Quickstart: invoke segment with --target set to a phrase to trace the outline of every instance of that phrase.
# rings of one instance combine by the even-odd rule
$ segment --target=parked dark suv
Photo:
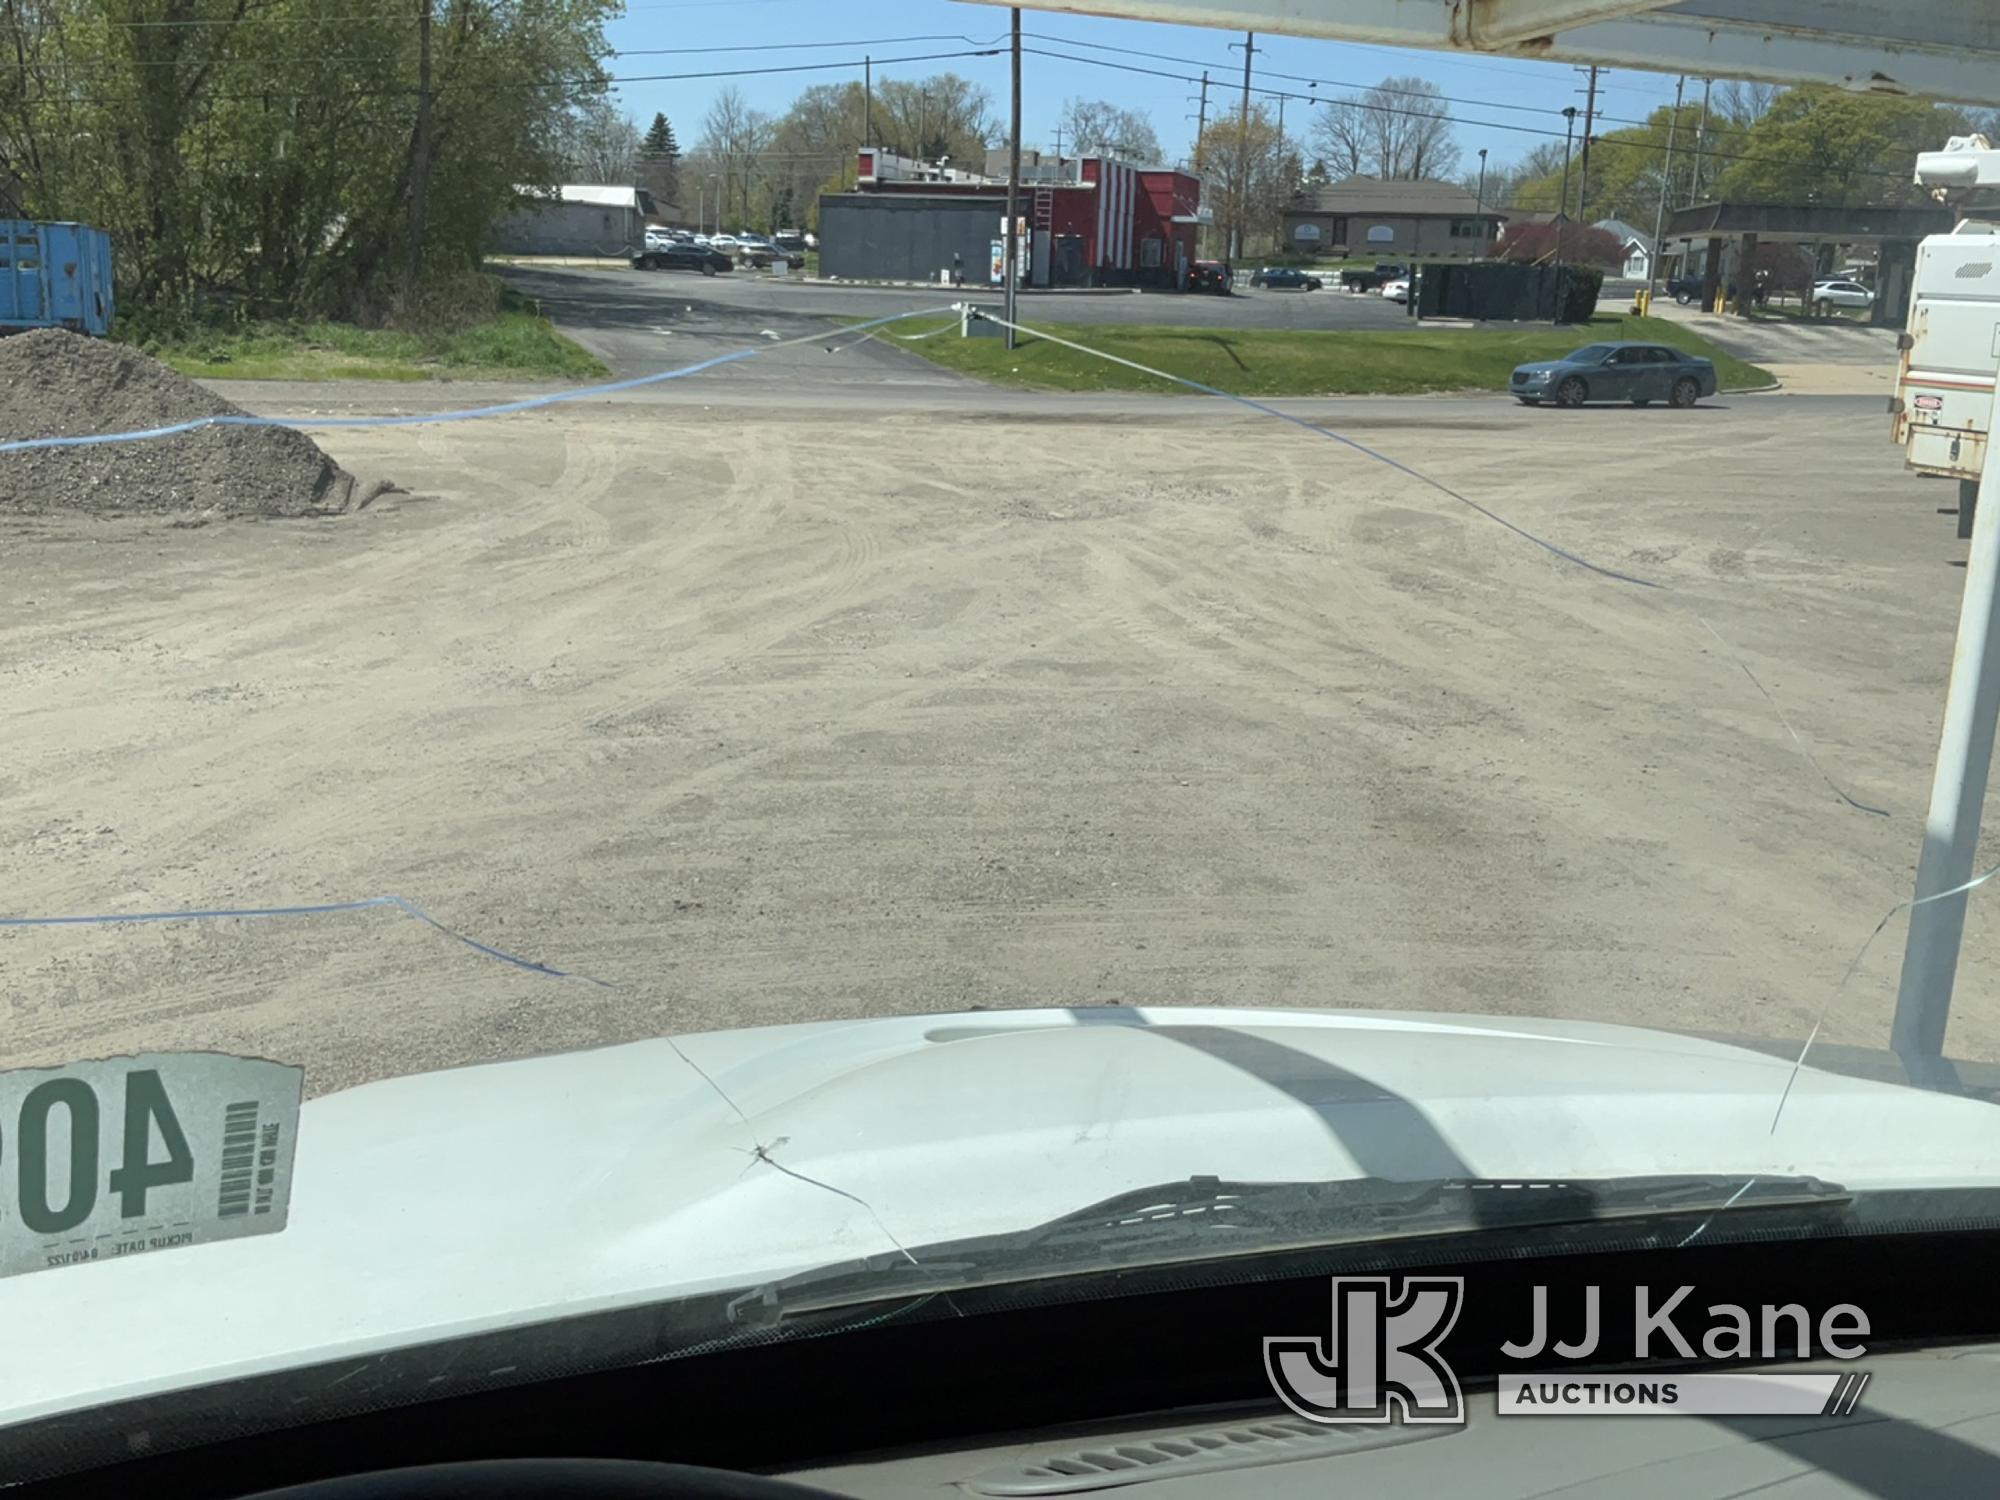
[[[1664,289],[1680,306],[1687,306],[1703,299],[1704,276],[1696,274],[1683,276],[1666,282]],[[1737,284],[1732,280],[1727,284],[1726,295],[1733,300],[1737,295]]]
[[[1190,292],[1207,292],[1222,295],[1230,295],[1233,287],[1233,270],[1226,261],[1197,260],[1190,266],[1186,290]]]

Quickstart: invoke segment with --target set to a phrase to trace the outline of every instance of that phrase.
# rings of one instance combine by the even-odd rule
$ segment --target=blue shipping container
[[[107,231],[80,224],[0,220],[0,331],[59,326],[98,336],[108,335],[113,313],[111,242]]]

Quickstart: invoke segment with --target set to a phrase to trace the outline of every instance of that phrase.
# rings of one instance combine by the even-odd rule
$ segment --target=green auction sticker
[[[55,1068],[0,1071],[0,1277],[282,1230],[286,1224],[304,1070],[275,1062],[210,1053],[160,1053],[82,1062]]]

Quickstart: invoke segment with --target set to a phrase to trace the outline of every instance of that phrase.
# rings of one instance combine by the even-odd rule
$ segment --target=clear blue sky
[[[618,98],[643,127],[657,110],[667,114],[684,149],[693,145],[714,93],[733,81],[754,107],[776,114],[806,85],[858,77],[863,54],[877,58],[876,77],[916,78],[952,70],[987,87],[1003,120],[1008,99],[1007,8],[945,0],[877,0],[865,5],[826,0],[628,0],[628,14],[610,27],[613,77],[638,80],[618,86]],[[1489,149],[1494,166],[1518,160],[1548,132],[1561,139],[1563,104],[1582,104],[1583,76],[1566,66],[1260,35],[1254,69],[1268,85],[1302,95],[1336,96],[1399,74],[1426,77],[1451,96],[1456,138],[1469,168],[1479,148]],[[1241,97],[1242,34],[1023,10],[1024,46],[1197,77],[1206,66],[1217,81],[1211,92],[1211,118]],[[1030,53],[1024,60],[1023,139],[1026,146],[1049,146],[1060,105],[1071,96],[1108,100],[1148,115],[1169,155],[1182,155],[1193,136],[1196,84]],[[1624,69],[1601,76],[1599,109],[1616,127],[1672,100],[1674,77]],[[1312,106],[1306,99],[1286,104],[1286,133],[1303,142]],[[895,63],[885,60],[999,45],[999,55]],[[735,76],[664,80],[646,75],[709,73]],[[752,73],[806,65],[813,71]],[[1129,48],[1146,55],[1136,56],[1101,48]]]

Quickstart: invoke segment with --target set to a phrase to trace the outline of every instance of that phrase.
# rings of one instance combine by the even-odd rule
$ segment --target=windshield
[[[89,4],[0,21],[37,82],[0,108],[14,207],[0,237],[0,672],[8,697],[0,1110],[0,1315],[56,1352],[0,1369],[0,1425],[125,1394],[595,1306],[794,1285],[833,1266],[931,1278],[925,1246],[964,1246],[989,1281],[1094,1205],[1285,1187],[1285,1244],[1394,1235],[1404,1213],[1500,1244],[1531,1219],[1544,1249],[1611,1217],[1867,1205],[1889,1192],[2000,1187],[1995,931],[1976,859],[1993,713],[1959,610],[1992,579],[1973,527],[1991,391],[1991,334],[1910,311],[1960,273],[1923,247],[1966,214],[1913,180],[1918,155],[1977,132],[1978,110],[1925,98],[1700,79],[1516,58],[1470,82],[1434,51],[1352,61],[1337,42],[1031,13],[1017,166],[1007,10],[923,0],[882,41],[831,7],[799,7],[780,54],[753,50],[742,7],[398,5],[275,3],[168,24]],[[1468,1193],[1513,1181],[1596,1185],[1496,1220]],[[1182,1254],[1172,1236],[1130,1238],[1091,1219],[1093,1265]],[[186,1309],[155,1339],[121,1332],[149,1298]]]

